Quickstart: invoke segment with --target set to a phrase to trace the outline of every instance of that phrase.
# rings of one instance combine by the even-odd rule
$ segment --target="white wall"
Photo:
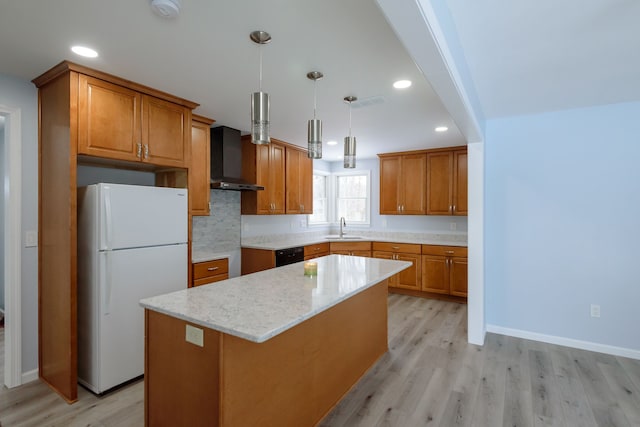
[[[623,354],[640,357],[640,335],[637,330],[640,320],[640,281],[637,268],[640,237],[640,103],[621,104],[488,121],[486,131],[485,244],[487,329],[496,331],[530,336],[541,340],[565,339],[571,345],[593,348],[620,353],[620,349],[631,350]],[[601,318],[590,318],[590,304],[601,305]]]
[[[37,185],[38,175],[38,126],[37,103],[37,90],[31,82],[0,74],[0,104],[10,107],[15,107],[21,109],[22,161],[22,224],[21,236],[24,238],[26,230],[37,230],[38,189]],[[22,278],[21,288],[22,308],[22,367],[23,373],[32,371],[37,368],[38,354],[38,318],[37,289],[38,285],[37,274],[37,247],[26,248],[22,246],[22,266],[21,270]]]
[[[4,227],[4,190],[3,195],[0,199],[0,310],[5,311],[4,290],[4,248],[5,244]],[[2,177],[3,183],[2,187],[4,188],[4,176],[5,172],[4,163],[4,145],[5,141],[4,120],[5,122],[4,116],[0,115],[0,177]]]
[[[338,172],[358,170],[371,170],[371,226],[352,226],[348,224],[349,232],[356,233],[358,229],[377,231],[412,231],[420,233],[431,232],[450,233],[465,233],[467,229],[467,217],[412,215],[379,215],[380,176],[379,172],[379,159],[357,159],[356,169],[343,169],[343,161],[330,162],[314,160],[314,169],[330,172]],[[242,237],[251,237],[251,236],[314,231],[321,228],[306,225],[306,215],[242,215]],[[455,224],[456,231],[451,230],[451,223]]]

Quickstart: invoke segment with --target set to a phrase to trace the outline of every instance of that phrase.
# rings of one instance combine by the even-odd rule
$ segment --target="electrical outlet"
[[[590,310],[591,317],[598,318],[600,317],[600,305],[592,304],[591,303]]]
[[[186,327],[186,338],[185,336],[186,341],[198,346],[202,347],[204,346],[203,333],[203,329],[192,326],[187,324]]]
[[[26,231],[25,240],[25,247],[36,247],[38,242],[38,235],[37,231],[33,230],[29,230],[31,231]]]
[[[305,228],[306,226],[306,221],[303,219],[301,219],[299,223],[300,227],[301,228]]]
[[[455,222],[450,222],[450,229],[451,231],[455,231],[457,227],[457,223]]]

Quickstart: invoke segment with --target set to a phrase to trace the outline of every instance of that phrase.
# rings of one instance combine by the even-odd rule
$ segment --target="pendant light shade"
[[[349,104],[349,136],[344,138],[344,168],[356,168],[356,137],[351,135],[351,103],[357,100],[357,97],[353,96],[348,96],[344,98],[345,102]]]
[[[270,144],[270,120],[269,116],[270,106],[269,94],[262,91],[262,50],[260,50],[259,90],[251,94],[251,141],[255,144]],[[271,36],[266,31],[255,31],[250,34],[250,39],[257,44],[262,45],[271,42]]]
[[[308,78],[314,81],[314,118],[308,121],[308,157],[314,159],[318,159],[322,158],[322,121],[316,118],[316,91],[317,81],[323,77],[322,73],[317,71],[313,71],[306,74]]]

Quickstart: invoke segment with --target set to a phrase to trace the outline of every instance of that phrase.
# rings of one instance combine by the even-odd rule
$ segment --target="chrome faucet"
[[[345,233],[343,231],[343,227],[346,227],[346,222],[344,217],[341,217],[340,220],[340,232],[339,237],[342,239]]]

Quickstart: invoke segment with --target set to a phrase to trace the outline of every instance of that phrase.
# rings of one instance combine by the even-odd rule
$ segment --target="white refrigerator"
[[[138,305],[141,299],[187,288],[188,251],[187,246],[188,222],[188,201],[186,189],[181,189],[101,183],[80,188],[78,194],[78,376],[79,383],[98,394],[144,374],[144,309]]]

